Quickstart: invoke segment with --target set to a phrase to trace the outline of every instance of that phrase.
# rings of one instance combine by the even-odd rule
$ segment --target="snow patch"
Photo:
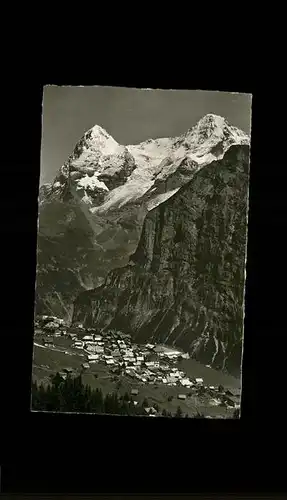
[[[154,198],[147,203],[147,208],[149,211],[151,210],[171,197],[181,188],[179,186],[178,188],[171,190],[165,193],[159,195]]]
[[[77,182],[77,186],[81,188],[82,187],[86,189],[87,188],[93,189],[97,188],[102,189],[106,191],[110,191],[107,187],[104,182],[98,180],[98,178],[99,172],[95,172],[93,176],[88,176],[87,174],[79,180]]]

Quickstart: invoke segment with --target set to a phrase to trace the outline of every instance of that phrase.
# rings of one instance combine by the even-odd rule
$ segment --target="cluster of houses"
[[[73,347],[84,351],[87,356],[87,363],[83,363],[83,368],[88,368],[91,363],[96,363],[100,362],[104,363],[110,367],[111,372],[128,376],[144,384],[165,384],[171,386],[180,386],[190,388],[197,384],[203,384],[203,380],[199,378],[191,381],[184,372],[173,366],[180,355],[183,357],[189,356],[183,353],[151,344],[139,345],[132,342],[130,335],[116,331],[109,331],[102,335],[89,332],[89,335],[85,335],[80,339],[78,335],[73,333],[69,334],[73,341]]]
[[[55,336],[68,336],[72,341],[72,347],[82,352],[86,358],[82,365],[83,370],[88,370],[93,363],[103,363],[108,366],[111,372],[117,375],[125,375],[137,381],[140,385],[147,384],[155,385],[159,384],[190,389],[192,393],[209,396],[210,406],[224,406],[228,408],[239,408],[240,391],[226,391],[222,386],[205,386],[203,378],[191,378],[176,366],[179,357],[188,359],[189,355],[178,350],[165,346],[150,344],[140,345],[133,343],[129,334],[114,330],[101,333],[93,329],[85,329],[81,324],[74,327],[68,327],[62,320],[52,316],[42,316],[35,325],[35,330],[39,329]],[[185,401],[189,394],[179,392],[178,399]]]

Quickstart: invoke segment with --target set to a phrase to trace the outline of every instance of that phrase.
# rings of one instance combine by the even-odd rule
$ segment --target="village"
[[[202,377],[188,377],[186,373],[179,368],[181,359],[189,359],[189,354],[168,346],[156,345],[149,343],[142,345],[133,343],[130,335],[113,329],[103,332],[90,328],[86,329],[80,324],[76,326],[69,326],[61,319],[51,316],[41,316],[35,320],[35,334],[37,338],[42,335],[42,342],[46,347],[53,348],[57,337],[65,337],[71,340],[71,348],[80,353],[83,359],[81,364],[82,370],[86,371],[95,364],[103,364],[108,367],[110,373],[119,377],[124,376],[136,381],[139,386],[143,385],[175,387],[177,391],[177,399],[183,401],[192,396],[208,396],[209,406],[217,406],[235,410],[240,408],[240,390],[225,390],[221,385],[207,385]],[[60,371],[60,375],[64,378],[73,369]],[[131,396],[136,396],[139,389],[133,389]],[[152,415],[156,414],[151,407],[146,409]]]

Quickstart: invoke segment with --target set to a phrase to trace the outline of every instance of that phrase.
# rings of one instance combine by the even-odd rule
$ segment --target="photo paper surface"
[[[68,412],[175,418],[240,418],[240,409],[244,324],[250,147],[251,143],[251,95],[228,92],[184,90],[138,89],[114,87],[63,87],[53,85],[44,87],[37,251],[37,272],[35,290],[35,318],[31,402],[31,411]]]

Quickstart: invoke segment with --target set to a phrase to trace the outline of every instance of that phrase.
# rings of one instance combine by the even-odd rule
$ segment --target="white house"
[[[184,394],[178,394],[178,399],[182,400],[186,400],[186,395]]]
[[[99,359],[99,355],[91,354],[92,355],[88,355],[87,357],[89,361],[95,361]]]
[[[93,336],[86,335],[88,336],[84,336],[83,339],[85,341],[93,341]]]
[[[172,377],[173,376],[168,376],[167,378],[167,382],[170,384],[176,383],[176,378]]]
[[[86,345],[85,347],[87,351],[91,352],[95,352],[96,348],[95,346],[91,345]]]
[[[101,335],[94,335],[94,341],[101,341],[102,337]]]
[[[187,378],[181,380],[181,384],[184,386],[191,386],[192,384],[192,382]]]
[[[74,347],[79,348],[83,348],[83,342],[79,341],[77,341],[74,343]]]
[[[105,348],[101,347],[96,346],[95,348],[95,352],[99,354],[102,353],[104,353],[104,349]]]
[[[209,403],[211,406],[219,406],[221,402],[221,401],[215,398],[213,399],[211,399]]]
[[[88,369],[90,367],[89,363],[83,363],[82,366],[84,369]]]

